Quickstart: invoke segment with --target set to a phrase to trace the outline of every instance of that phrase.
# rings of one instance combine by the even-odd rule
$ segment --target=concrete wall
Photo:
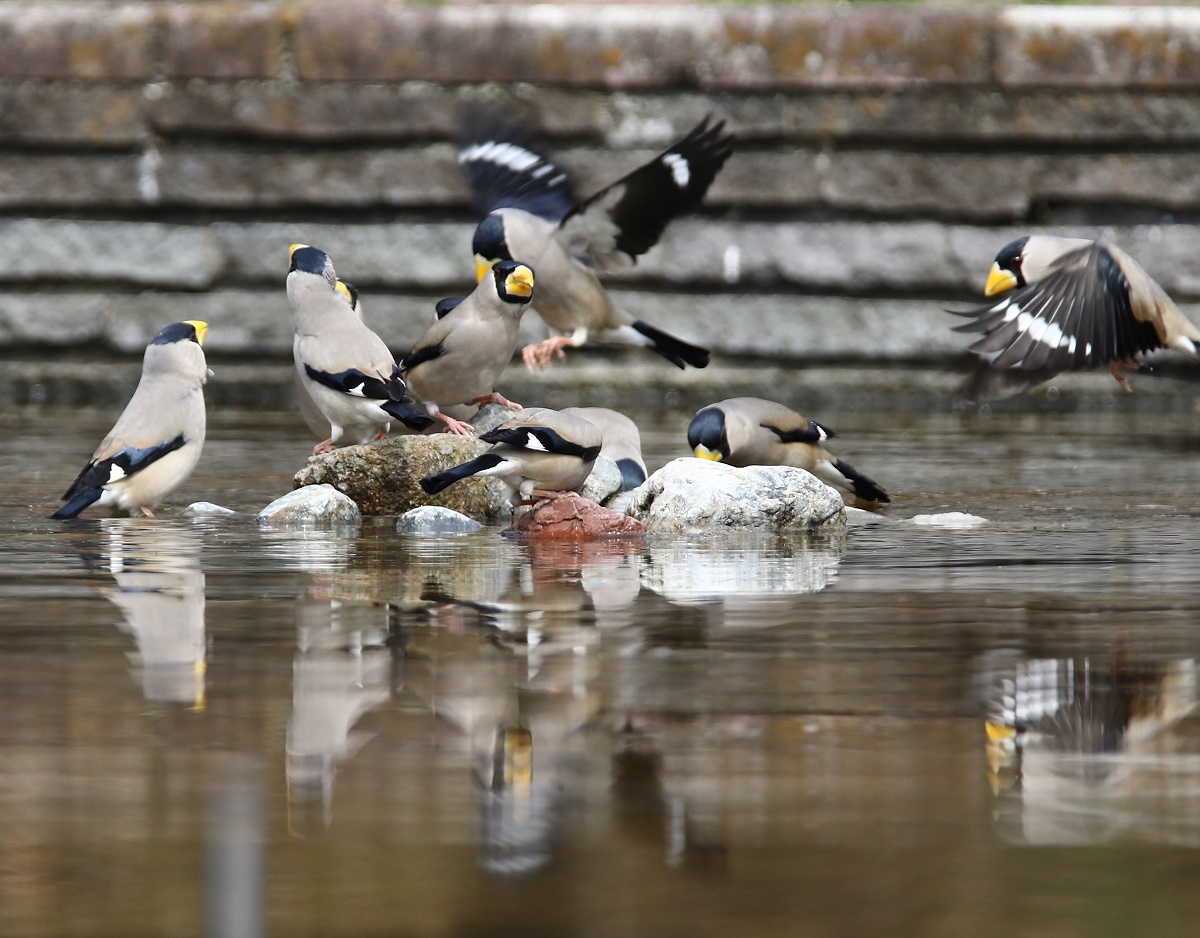
[[[369,320],[402,353],[425,328],[432,300],[470,288],[470,217],[452,146],[458,113],[466,103],[491,100],[530,121],[586,193],[636,166],[709,112],[726,118],[741,142],[699,214],[680,222],[616,289],[629,310],[727,355],[765,357],[778,364],[951,363],[964,346],[943,306],[975,302],[995,250],[1020,233],[1046,226],[1113,238],[1128,249],[1200,320],[1200,11],[1181,8],[790,6],[409,6],[377,1],[231,3],[17,3],[0,5],[0,354],[8,360],[0,399],[24,399],[60,375],[46,361],[136,356],[158,326],[183,318],[207,319],[212,361],[284,361],[290,353],[290,318],[282,288],[288,243],[303,240],[330,251],[342,275],[362,287]],[[286,386],[287,369],[271,369],[268,382]],[[653,359],[649,369],[686,381]]]

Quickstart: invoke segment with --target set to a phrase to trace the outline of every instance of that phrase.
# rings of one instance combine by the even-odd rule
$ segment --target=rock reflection
[[[137,646],[135,675],[147,700],[188,704],[197,709],[204,707],[206,647],[205,624],[205,577],[200,564],[201,536],[188,527],[178,527],[163,522],[147,523],[145,519],[102,519],[99,565],[114,577],[117,586],[100,590],[124,615],[122,629],[132,635]]]
[[[675,605],[718,605],[725,611],[724,625],[736,625],[743,614],[752,614],[789,596],[825,590],[834,581],[845,546],[845,537],[834,537],[783,539],[770,537],[744,538],[736,545],[674,540],[649,545],[647,561],[641,573],[641,583]],[[759,617],[750,615],[746,624],[756,625],[768,624]]]
[[[1026,658],[1001,651],[986,658],[984,669],[988,714],[984,727],[989,779],[996,800],[995,817],[1003,835],[1032,845],[1089,845],[1103,843],[1134,832],[1150,841],[1200,847],[1200,754],[1181,724],[1196,711],[1198,698],[1196,661],[1189,658],[1134,662],[1118,647],[1110,655],[1072,658]]]
[[[337,764],[352,757],[370,737],[351,732],[362,715],[388,701],[391,695],[391,656],[385,644],[388,628],[388,608],[375,604],[331,599],[319,592],[309,592],[296,601],[297,644],[293,667],[293,707],[286,734],[286,772],[291,832],[302,835],[327,827],[331,820],[333,789]]]

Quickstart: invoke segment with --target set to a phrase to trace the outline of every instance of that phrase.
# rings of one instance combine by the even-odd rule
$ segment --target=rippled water
[[[0,935],[66,935],[1191,935],[1200,919],[1200,730],[1196,662],[1200,657],[1196,418],[1188,414],[819,415],[841,433],[836,452],[896,494],[879,520],[827,538],[706,538],[544,547],[488,533],[444,541],[400,538],[386,520],[350,532],[260,530],[251,513],[285,490],[309,445],[288,413],[214,413],[204,460],[177,503],[206,498],[247,513],[231,520],[186,521],[170,506],[156,519],[44,520],[113,415],[40,408],[6,417],[0,538]],[[656,417],[645,435],[651,468],[681,453],[686,414]],[[916,527],[901,519],[939,511],[972,511],[993,523],[972,531]]]

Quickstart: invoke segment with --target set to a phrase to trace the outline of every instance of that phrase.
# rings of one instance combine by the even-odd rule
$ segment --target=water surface
[[[826,538],[710,537],[546,546],[517,543],[492,530],[471,537],[423,541],[398,536],[386,519],[345,531],[260,530],[252,513],[287,489],[310,444],[286,412],[216,412],[198,473],[157,519],[45,520],[112,418],[112,413],[39,408],[6,417],[0,538],[0,934],[25,935],[1051,935],[1190,935],[1200,917],[1200,735],[1196,662],[1200,658],[1195,418],[1188,413],[874,415],[849,409],[819,416],[841,433],[836,451],[897,496],[879,520]],[[687,413],[644,419],[650,468],[682,453]],[[905,524],[913,514],[963,510],[991,519],[984,528],[950,530]],[[177,508],[203,498],[244,512],[234,519],[186,521]]]

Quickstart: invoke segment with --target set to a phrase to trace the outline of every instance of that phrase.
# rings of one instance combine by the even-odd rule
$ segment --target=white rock
[[[844,525],[847,520],[840,492],[803,470],[790,467],[762,466],[736,468],[716,462],[688,457],[681,457],[665,465],[631,493],[632,498],[626,513],[644,522],[650,532],[699,532],[729,528],[751,528],[777,531],[806,529],[828,524]]]
[[[910,523],[925,526],[948,528],[973,528],[989,523],[988,519],[967,513],[958,512],[940,513],[916,515],[909,519]]]
[[[361,513],[353,500],[329,484],[303,486],[273,501],[258,514],[257,519],[260,524],[282,525],[324,523],[357,524],[361,522]]]
[[[615,462],[604,456],[598,456],[590,474],[579,494],[599,504],[604,504],[605,500],[619,493],[622,486],[622,477],[620,471]]]
[[[469,534],[481,529],[483,525],[463,514],[441,506],[420,506],[404,513],[396,521],[396,531],[401,534],[428,536],[452,536]]]
[[[189,504],[180,514],[181,517],[194,518],[235,516],[237,512],[231,509],[206,501],[202,501]]]

